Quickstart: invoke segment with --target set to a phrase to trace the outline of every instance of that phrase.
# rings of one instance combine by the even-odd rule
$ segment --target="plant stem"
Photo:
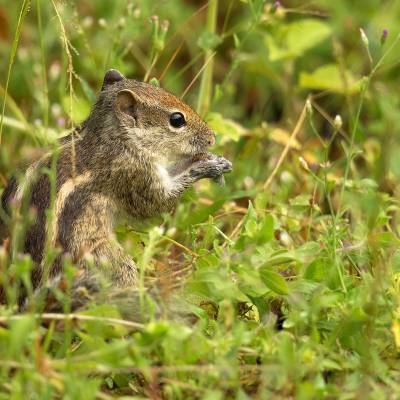
[[[212,92],[212,87],[213,69],[214,61],[212,57],[213,52],[212,48],[205,51],[204,59],[204,63],[207,63],[207,66],[205,67],[201,78],[199,95],[198,100],[197,111],[199,115],[204,116],[208,111],[210,104]],[[209,33],[215,33],[216,29],[216,24],[218,8],[218,0],[210,0],[208,7],[207,14],[207,18],[206,31]]]
[[[46,129],[48,126],[48,115],[49,107],[48,88],[47,79],[46,62],[44,42],[43,33],[43,29],[41,13],[41,0],[37,0],[36,4],[37,8],[37,15],[38,23],[39,37],[41,53],[42,72],[44,101],[43,108],[43,122]]]
[[[12,68],[15,58],[17,50],[23,22],[30,5],[30,0],[24,0],[22,4],[13,41],[9,59],[7,76],[6,81],[5,90],[2,108],[2,112],[0,122],[0,145],[1,145],[3,125],[6,103],[7,96],[9,84]]]

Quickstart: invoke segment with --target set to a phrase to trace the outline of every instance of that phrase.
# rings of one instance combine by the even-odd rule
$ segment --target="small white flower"
[[[141,12],[140,8],[136,8],[133,12],[133,17],[137,19],[140,18],[141,14]]]
[[[93,24],[93,18],[90,16],[88,16],[83,19],[82,24],[84,28],[90,28]]]
[[[361,28],[360,27],[360,32],[361,38],[365,46],[367,47],[369,46],[369,42],[368,38],[365,33],[363,29]]]
[[[172,227],[168,229],[166,233],[166,236],[171,237],[172,237],[176,234],[177,230],[176,227]]]
[[[123,17],[121,17],[118,22],[118,27],[120,28],[124,28],[126,25],[126,19]]]
[[[336,130],[340,130],[342,128],[343,124],[342,119],[340,115],[336,115],[336,117],[334,119],[334,126]]]
[[[57,60],[50,65],[49,72],[49,76],[51,80],[55,80],[59,78],[61,71],[61,65]]]
[[[58,118],[61,114],[62,113],[62,109],[60,105],[61,104],[55,103],[54,102],[51,106],[51,113],[54,118]]]
[[[100,18],[98,21],[99,26],[103,28],[107,27],[107,22],[104,18]]]
[[[306,101],[306,109],[308,113],[309,114],[311,115],[313,111],[312,105],[310,100],[308,98]]]
[[[308,165],[306,161],[303,157],[299,157],[299,161],[301,166],[307,171],[309,171],[310,170]]]
[[[158,236],[162,236],[164,234],[165,230],[166,229],[162,226],[158,226],[153,228],[154,233]]]

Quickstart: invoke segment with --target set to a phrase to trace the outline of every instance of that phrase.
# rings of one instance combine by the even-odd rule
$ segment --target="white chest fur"
[[[157,166],[158,175],[162,186],[166,191],[170,191],[173,190],[174,186],[174,182],[167,169],[163,164],[159,163]]]

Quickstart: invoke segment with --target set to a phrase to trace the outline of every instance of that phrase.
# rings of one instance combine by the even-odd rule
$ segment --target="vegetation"
[[[310,1],[214,0],[205,1],[107,0],[0,0],[1,109],[0,136],[0,192],[16,169],[54,147],[56,140],[87,116],[107,68],[117,68],[127,76],[160,84],[195,107],[217,132],[216,151],[235,163],[224,187],[205,180],[189,191],[175,212],[141,227],[122,224],[118,229],[119,239],[141,268],[143,282],[156,282],[165,300],[178,295],[198,317],[190,323],[171,316],[151,317],[144,325],[123,319],[113,303],[92,306],[77,314],[63,314],[41,316],[33,304],[29,312],[18,313],[15,301],[0,307],[0,399],[53,398],[80,399],[137,398],[168,399],[325,398],[397,398],[400,391],[400,273],[398,184],[400,177],[400,128],[398,67],[400,8],[399,2],[327,0]],[[28,286],[32,262],[10,242],[0,247],[0,279],[6,283],[12,300],[19,278]],[[34,209],[16,213],[13,223],[13,241],[22,235]],[[75,266],[65,265],[65,275],[70,278]],[[58,249],[47,249],[50,261]]]

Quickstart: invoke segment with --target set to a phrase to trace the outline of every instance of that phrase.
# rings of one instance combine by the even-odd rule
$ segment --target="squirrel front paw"
[[[200,160],[193,164],[190,170],[190,174],[193,178],[198,179],[206,178],[217,179],[225,173],[232,171],[232,163],[228,160],[223,157],[210,154],[207,159]]]

